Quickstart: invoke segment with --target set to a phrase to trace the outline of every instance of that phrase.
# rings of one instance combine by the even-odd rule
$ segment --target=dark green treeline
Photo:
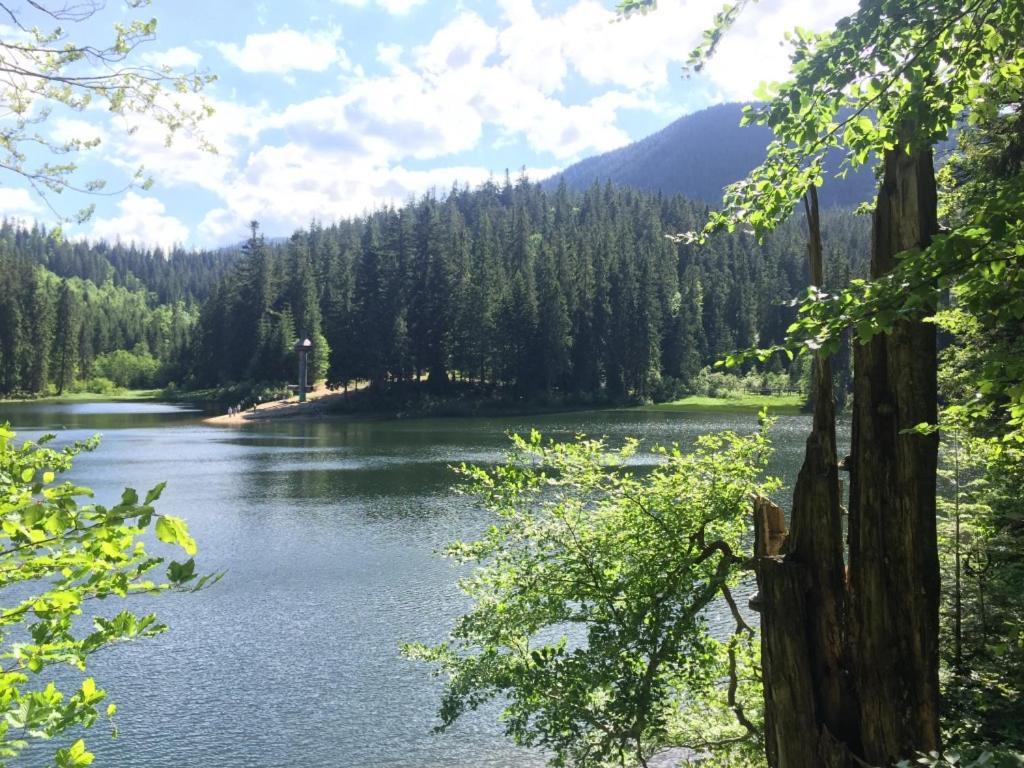
[[[698,230],[708,213],[704,204],[599,185],[580,195],[561,188],[549,193],[523,179],[502,184],[488,183],[475,190],[456,188],[442,200],[433,195],[330,226],[314,224],[282,244],[267,244],[255,225],[237,265],[217,286],[201,311],[192,357],[193,384],[208,387],[238,381],[286,381],[294,378],[294,339],[308,336],[315,342],[314,373],[336,387],[366,379],[379,386],[425,377],[439,391],[455,379],[506,389],[528,398],[555,396],[590,398],[658,397],[682,392],[699,370],[734,349],[781,340],[793,314],[786,302],[806,287],[806,236],[801,222],[795,219],[762,246],[744,234],[721,237],[702,247],[672,243],[665,234]],[[836,283],[862,271],[867,257],[867,222],[848,213],[832,213],[825,220],[830,280]],[[789,362],[775,359],[769,365],[782,372]]]

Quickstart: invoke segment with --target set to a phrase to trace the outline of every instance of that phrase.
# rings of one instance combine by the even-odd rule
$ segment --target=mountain
[[[720,202],[723,187],[742,178],[764,159],[766,147],[772,136],[771,129],[761,126],[739,127],[743,104],[727,103],[682,117],[658,132],[630,145],[580,161],[542,183],[548,189],[556,188],[562,179],[571,190],[580,191],[606,181],[644,191],[678,194],[714,205]],[[851,207],[873,196],[875,181],[872,169],[865,167],[843,179],[831,178],[838,169],[841,156],[838,152],[826,159],[827,182],[821,193],[822,206]]]

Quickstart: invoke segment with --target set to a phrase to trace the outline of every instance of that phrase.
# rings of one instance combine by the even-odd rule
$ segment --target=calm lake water
[[[401,659],[399,640],[439,640],[466,604],[455,586],[456,570],[434,552],[448,541],[473,535],[490,521],[469,499],[452,494],[451,463],[499,461],[509,431],[526,431],[535,426],[549,436],[604,435],[615,445],[627,436],[641,437],[646,445],[690,442],[698,434],[725,429],[752,431],[757,419],[747,414],[686,415],[629,410],[493,419],[267,422],[236,428],[204,426],[196,410],[146,402],[0,405],[0,421],[9,420],[24,438],[58,430],[61,443],[103,432],[101,449],[78,458],[71,477],[95,489],[100,503],[114,502],[126,484],[143,491],[163,480],[170,481],[157,509],[186,518],[201,549],[197,560],[203,572],[226,571],[221,583],[197,595],[165,596],[133,608],[156,610],[171,630],[159,638],[104,651],[89,668],[118,704],[119,738],[112,740],[102,723],[85,733],[99,765],[138,768],[278,767],[329,768],[530,768],[544,764],[542,755],[513,748],[503,737],[492,707],[442,736],[431,734],[440,688],[423,667]],[[773,470],[792,483],[802,453],[808,418],[780,417],[773,431],[777,452]],[[24,756],[18,765],[43,765],[54,744]]]

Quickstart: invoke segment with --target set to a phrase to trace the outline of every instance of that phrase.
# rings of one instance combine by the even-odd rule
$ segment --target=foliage
[[[1024,751],[1024,705],[1020,694],[1024,687],[1024,616],[1019,597],[1024,587],[1024,559],[1020,554],[1019,537],[1024,527],[1024,510],[1018,494],[1024,478],[1024,453],[1014,445],[1006,446],[999,439],[976,437],[966,430],[962,414],[959,422],[948,423],[944,460],[945,492],[940,499],[940,549],[944,575],[943,626],[944,674],[947,744],[964,749],[977,749],[980,744]]]
[[[933,238],[929,246],[902,254],[896,269],[876,281],[856,279],[841,291],[807,290],[784,343],[728,358],[733,364],[754,356],[764,359],[782,349],[791,354],[803,349],[835,351],[844,330],[851,328],[860,342],[891,329],[897,320],[930,316],[941,293],[955,288],[959,302],[987,327],[995,328],[1024,321],[1024,244],[1024,176],[1020,172],[1020,94],[1024,88],[1024,57],[1018,42],[1024,35],[1024,11],[1020,4],[983,0],[971,3],[948,2],[905,4],[890,2],[864,3],[857,15],[841,20],[833,31],[819,35],[798,29],[793,37],[793,79],[785,84],[769,84],[762,93],[767,105],[748,108],[744,121],[769,125],[776,134],[765,163],[727,190],[722,211],[713,213],[698,240],[715,231],[749,227],[760,237],[788,218],[809,185],[824,182],[824,157],[830,149],[843,149],[847,168],[859,167],[898,145],[908,152],[930,147],[966,114],[968,126],[1002,124],[1006,141],[967,151],[965,163],[976,167],[992,161],[1005,163],[1002,174],[981,174],[957,193],[960,201],[950,230]],[[1002,357],[988,361],[978,382],[981,392],[1009,400],[999,406],[1008,409],[1013,424],[1024,424],[1024,364],[1018,359]],[[948,174],[956,178],[956,164]]]
[[[406,644],[405,655],[431,663],[447,681],[440,711],[440,731],[490,699],[503,696],[505,730],[517,743],[549,749],[553,765],[642,764],[665,747],[682,745],[701,751],[732,743],[758,749],[756,730],[760,700],[754,634],[741,618],[729,589],[739,583],[751,496],[778,487],[775,481],[761,479],[769,451],[765,430],[747,437],[729,433],[699,438],[692,451],[656,448],[657,465],[645,475],[626,468],[639,447],[635,440],[614,451],[599,440],[578,439],[569,443],[545,442],[535,430],[528,438],[516,436],[506,462],[493,469],[462,466],[469,488],[499,519],[478,541],[450,545],[445,554],[475,568],[459,585],[474,602],[470,611],[458,620],[448,640],[437,646]],[[707,610],[724,598],[737,623],[734,632],[710,633]]]
[[[72,458],[81,451],[96,448],[97,438],[58,451],[45,445],[53,436],[16,445],[14,432],[0,424],[0,588],[10,602],[0,610],[0,765],[5,765],[32,740],[52,738],[77,726],[89,727],[98,719],[105,692],[88,676],[70,694],[45,681],[44,671],[55,665],[68,665],[85,672],[89,656],[113,644],[156,635],[166,629],[153,614],[139,616],[126,609],[113,615],[90,612],[93,601],[175,590],[196,591],[210,582],[209,576],[197,577],[194,560],[168,563],[165,580],[154,579],[153,572],[165,559],[149,553],[140,536],[153,526],[157,538],[194,556],[196,547],[183,519],[156,513],[153,506],[162,493],[163,484],[153,487],[142,500],[134,490],[126,488],[119,503],[110,507],[82,502],[92,491],[57,478],[71,467]],[[56,755],[59,766],[85,766],[93,759],[79,740]],[[114,716],[114,704],[106,706],[107,717]],[[91,616],[91,629],[82,621],[81,616]]]
[[[1024,82],[1024,5],[996,0],[917,2],[863,0],[856,12],[822,35],[798,28],[792,35],[791,81],[761,87],[762,104],[748,107],[745,122],[770,126],[775,135],[763,164],[727,190],[722,207],[698,233],[680,238],[685,242],[705,242],[716,231],[749,231],[760,239],[790,217],[802,197],[825,182],[827,152],[842,151],[845,173],[883,158],[885,163],[874,223],[871,280],[858,279],[839,289],[809,288],[783,341],[726,358],[730,364],[769,359],[779,351],[837,351],[843,332],[864,344],[883,332],[899,331],[863,350],[857,375],[854,432],[873,437],[854,441],[852,463],[858,497],[850,499],[858,525],[851,526],[850,569],[855,648],[868,654],[855,657],[853,691],[863,719],[856,738],[866,754],[886,760],[915,745],[931,749],[938,741],[930,646],[935,637],[931,622],[935,544],[930,532],[932,494],[918,495],[934,481],[932,443],[897,444],[882,434],[916,411],[932,422],[934,364],[929,351],[913,345],[934,338],[920,321],[934,320],[936,307],[947,292],[985,337],[995,338],[997,329],[1018,329],[1024,317],[1024,249],[1024,188],[1018,153],[980,151],[967,164],[976,170],[986,158],[1013,159],[1009,172],[976,174],[963,193],[950,229],[936,236],[932,147],[964,117],[971,126],[1019,112]],[[1002,435],[989,464],[1017,451],[1001,443],[1021,439],[1024,422],[1024,364],[1008,344],[995,344],[979,356],[984,365],[961,380],[982,393],[974,402],[960,402],[960,409]],[[910,578],[890,594],[870,592],[886,581],[863,547],[881,514],[897,509],[909,517],[922,516],[921,535],[905,535],[893,519],[890,536],[874,541],[911,564]],[[907,675],[906,708],[890,695],[896,690],[857,672],[882,664],[889,639],[894,665],[925,670]],[[698,68],[750,0],[740,0],[724,7],[693,56]],[[954,503],[956,621],[963,618],[960,562],[964,519]],[[908,639],[884,620],[890,605],[909,610],[913,652],[899,652]],[[957,626],[956,673],[963,678],[963,634]],[[647,10],[652,0],[625,0],[622,11]],[[882,500],[862,491],[880,482],[888,483]],[[882,621],[865,621],[864,606],[875,608]],[[1019,696],[1017,681],[1011,681],[1005,692]],[[1010,559],[1019,558],[1019,547],[1009,547]],[[990,555],[992,542],[978,542]],[[896,375],[885,365],[902,367]]]
[[[762,244],[738,233],[701,249],[668,241],[663,233],[697,225],[705,208],[680,198],[665,198],[597,185],[577,194],[562,185],[552,192],[525,180],[486,183],[475,190],[455,187],[443,200],[430,195],[397,208],[326,226],[314,224],[285,243],[267,243],[256,233],[237,264],[203,307],[193,354],[196,384],[212,386],[249,378],[269,378],[273,368],[289,381],[295,376],[292,350],[259,348],[258,340],[276,338],[272,330],[289,313],[298,330],[320,326],[324,340],[313,349],[330,349],[327,382],[340,388],[367,379],[377,390],[425,379],[435,394],[444,395],[455,381],[499,389],[511,397],[531,402],[670,398],[687,391],[700,369],[741,344],[780,339],[794,315],[782,303],[805,283],[802,230],[788,226]],[[864,221],[848,213],[830,213],[826,253],[833,274],[863,272],[866,239]],[[787,373],[788,364],[782,356],[767,365],[772,374]]]
[[[1024,755],[1018,755],[1004,752],[998,753],[983,751],[973,756],[964,755],[955,751],[950,751],[944,754],[933,752],[927,755],[923,755],[914,761],[903,760],[896,764],[896,768],[914,768],[918,766],[925,766],[929,768],[1020,768],[1024,763]]]
[[[87,393],[101,395],[114,395],[124,390],[109,378],[93,376],[89,378],[76,381],[68,391],[76,394],[81,393]]]
[[[0,89],[0,96],[7,118],[0,143],[0,166],[23,177],[52,210],[51,195],[71,191],[96,194],[106,189],[103,180],[78,181],[75,154],[98,146],[100,139],[55,140],[39,129],[56,108],[77,111],[97,107],[125,118],[147,116],[165,129],[168,143],[179,129],[192,129],[213,110],[199,99],[191,98],[214,78],[203,74],[175,74],[168,68],[132,64],[136,49],[154,39],[158,21],[137,16],[139,10],[149,5],[151,0],[127,0],[108,40],[99,44],[73,38],[69,30],[86,26],[105,6],[98,0],[86,0],[80,3],[34,2],[23,5],[0,3],[5,19],[9,24],[0,43],[0,64],[5,74]],[[141,167],[135,173],[131,184],[149,185]],[[80,222],[91,214],[91,207],[77,213]],[[41,148],[47,159],[36,161]]]
[[[255,403],[265,403],[277,400],[285,400],[295,394],[291,389],[278,383],[243,381],[215,388],[181,390],[175,385],[170,385],[161,392],[161,398],[173,401],[204,403],[212,403],[249,408]]]
[[[911,149],[927,148],[946,135],[962,113],[969,113],[971,122],[997,113],[1001,100],[994,94],[1020,92],[1022,59],[1018,43],[1024,28],[1024,13],[1018,4],[981,0],[965,5],[959,2],[903,3],[888,1],[863,3],[857,14],[840,20],[834,30],[819,34],[798,28],[789,40],[793,47],[791,81],[762,85],[764,105],[747,107],[746,122],[770,125],[777,137],[769,147],[767,160],[746,179],[727,188],[722,211],[713,213],[705,232],[746,225],[762,236],[786,220],[811,184],[822,184],[823,157],[830,148],[842,148],[848,168],[858,167],[898,144]]]
[[[189,340],[198,315],[196,308],[183,300],[160,302],[158,292],[151,293],[132,269],[153,280],[154,289],[162,287],[171,294],[182,295],[181,283],[189,277],[189,266],[182,257],[167,263],[158,252],[133,260],[132,252],[80,244],[70,247],[37,228],[30,231],[0,224],[0,393],[22,392],[30,395],[55,390],[57,394],[82,388],[74,383],[99,377],[110,379],[122,386],[151,386],[186,373]],[[65,275],[61,280],[48,266],[60,269]],[[114,268],[114,263],[124,266],[124,272]]]
[[[151,388],[159,384],[160,363],[143,344],[139,344],[132,350],[115,350],[98,356],[93,363],[93,369],[98,376],[111,380],[119,387],[128,388]]]
[[[795,391],[789,375],[783,373],[761,372],[752,369],[742,376],[715,369],[709,366],[702,369],[695,378],[691,386],[692,394],[711,397],[727,397],[745,394],[778,394]]]
[[[950,341],[940,357],[939,386],[947,406],[943,419],[947,476],[944,523],[948,533],[942,540],[946,563],[946,606],[950,619],[945,629],[946,666],[944,680],[948,742],[965,752],[997,747],[1024,751],[1024,698],[1024,615],[1019,597],[1024,589],[1024,552],[1020,544],[1024,526],[1024,503],[1019,492],[1024,485],[1024,413],[1021,409],[1024,374],[1024,316],[1012,308],[1021,301],[1020,243],[992,240],[977,261],[1005,259],[1005,267],[988,272],[975,268],[956,277],[948,307],[937,313],[934,321]],[[991,224],[987,217],[994,200],[1007,200],[1024,175],[1024,121],[1020,101],[1005,104],[995,113],[979,114],[972,127],[961,134],[958,151],[940,173],[944,219],[953,230]],[[1020,227],[1020,212],[1007,234]]]

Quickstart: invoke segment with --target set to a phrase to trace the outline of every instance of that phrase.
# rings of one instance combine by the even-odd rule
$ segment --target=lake
[[[490,419],[261,422],[234,429],[204,425],[199,412],[178,406],[134,402],[0,405],[0,421],[9,420],[24,438],[59,430],[61,443],[103,432],[100,450],[78,457],[71,478],[95,489],[99,503],[113,503],[127,484],[142,491],[165,479],[169,483],[157,509],[186,518],[199,545],[198,565],[203,572],[225,571],[223,581],[197,595],[168,595],[134,603],[135,611],[154,609],[171,630],[157,639],[110,649],[95,657],[89,669],[118,705],[119,738],[112,740],[102,722],[85,734],[99,765],[139,768],[206,768],[210,766],[334,768],[528,768],[543,765],[543,756],[514,748],[504,739],[493,708],[475,715],[444,736],[431,733],[440,689],[426,668],[399,657],[399,640],[437,641],[467,604],[455,587],[457,571],[435,551],[451,539],[470,537],[489,522],[489,516],[452,490],[454,462],[498,462],[507,443],[506,432],[538,428],[551,437],[568,438],[579,431],[618,444],[627,436],[641,437],[646,445],[690,442],[698,434],[726,429],[752,431],[757,419],[750,414],[684,414],[626,410]],[[810,419],[785,415],[772,429],[777,451],[772,470],[793,483]],[[53,744],[25,755],[17,765],[37,765],[52,753]]]

